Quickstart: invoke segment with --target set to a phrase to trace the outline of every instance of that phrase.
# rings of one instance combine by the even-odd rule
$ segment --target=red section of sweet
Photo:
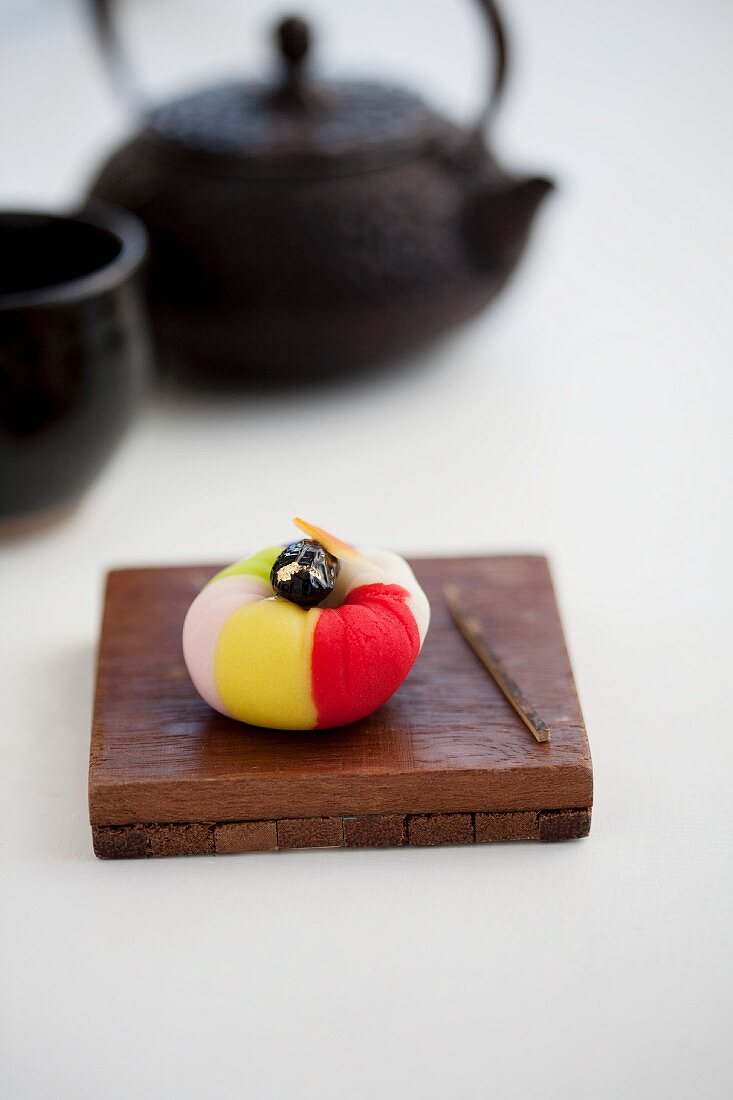
[[[326,728],[353,722],[376,710],[395,692],[407,675],[419,652],[419,635],[415,620],[406,603],[409,593],[399,585],[371,584],[354,589],[339,608],[322,610],[315,629],[312,656],[312,676],[313,694],[318,716],[317,728]]]

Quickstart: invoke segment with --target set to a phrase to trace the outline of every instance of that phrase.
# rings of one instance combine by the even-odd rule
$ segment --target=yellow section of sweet
[[[318,609],[305,610],[286,600],[274,597],[241,606],[225,623],[218,640],[215,659],[216,686],[226,709],[236,718],[249,724],[284,729],[313,729],[317,722],[317,714],[312,694],[312,655],[314,631],[320,614]]]

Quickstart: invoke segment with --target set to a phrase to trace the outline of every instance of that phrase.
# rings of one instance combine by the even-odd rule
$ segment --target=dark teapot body
[[[357,370],[407,354],[481,309],[500,290],[523,251],[533,215],[551,184],[544,179],[516,180],[505,175],[490,156],[479,131],[467,132],[426,110],[417,97],[380,85],[341,85],[324,93],[305,91],[293,59],[282,87],[270,95],[265,123],[262,109],[243,111],[242,100],[253,92],[230,86],[171,104],[145,130],[114,155],[92,186],[92,195],[120,204],[139,216],[149,229],[151,253],[149,293],[152,316],[163,359],[174,374],[189,381],[292,383]],[[227,128],[239,110],[248,126],[256,116],[258,128],[241,139],[257,145],[263,130],[281,124],[318,135],[315,147],[265,145],[258,155],[244,155]],[[364,140],[381,107],[394,131],[400,118],[410,121],[392,142]],[[346,150],[327,146],[337,129],[326,125],[348,103]],[[200,137],[209,102],[228,123]],[[171,116],[176,123],[173,135],[164,131]],[[280,37],[285,56],[293,41]],[[371,103],[371,112],[353,107]]]
[[[541,180],[519,183],[501,176],[486,155],[467,167],[441,151],[403,163],[340,177],[291,180],[205,174],[166,159],[142,136],[118,153],[96,181],[92,194],[127,207],[144,221],[151,237],[150,302],[159,343],[165,359],[178,376],[222,382],[247,378],[289,382],[305,375],[326,376],[388,360],[412,350],[481,309],[500,290],[521,255],[535,209],[549,185]]]

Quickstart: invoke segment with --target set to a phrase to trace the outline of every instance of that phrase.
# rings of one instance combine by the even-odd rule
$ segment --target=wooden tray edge
[[[489,813],[469,812],[435,814],[383,814],[336,817],[289,818],[254,821],[145,824],[92,826],[93,851],[101,859],[151,858],[183,855],[224,854],[304,848],[363,848],[485,843],[525,840],[548,842],[584,838],[590,833],[591,807]]]

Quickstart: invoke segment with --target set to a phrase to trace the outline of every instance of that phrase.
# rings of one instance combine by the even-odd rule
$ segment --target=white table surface
[[[429,355],[417,371],[311,398],[201,402],[169,396],[152,403],[78,511],[64,526],[0,548],[2,583],[2,958],[0,1092],[9,1098],[329,1098],[726,1097],[731,1095],[731,718],[733,293],[731,4],[511,0],[512,23],[521,48],[496,139],[509,161],[560,177],[522,271],[497,307]],[[545,550],[551,556],[594,756],[596,796],[592,835],[584,842],[427,850],[305,852],[144,862],[99,862],[92,853],[85,802],[93,664],[103,572],[112,565],[227,560],[287,532],[296,511],[360,540],[415,552]],[[71,0],[0,0],[0,206],[73,203],[98,159],[124,129],[79,14]],[[401,75],[465,116],[481,77],[476,18],[459,0],[337,4],[323,0],[303,6],[332,28],[321,49],[343,65]],[[223,66],[251,68],[263,57],[262,32],[274,3],[132,2],[125,22],[149,90],[163,91]],[[307,477],[282,477],[305,464]]]

